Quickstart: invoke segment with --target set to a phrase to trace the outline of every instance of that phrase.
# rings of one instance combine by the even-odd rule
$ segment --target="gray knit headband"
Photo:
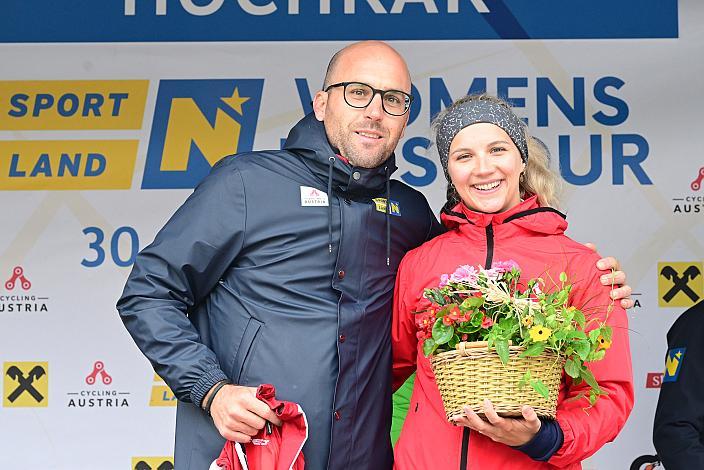
[[[442,166],[448,176],[447,170],[450,145],[455,136],[464,128],[477,123],[489,123],[497,125],[507,133],[519,150],[522,161],[526,164],[528,157],[528,148],[525,133],[525,125],[510,109],[503,105],[489,100],[478,99],[464,102],[455,106],[443,117],[436,130],[436,140]]]

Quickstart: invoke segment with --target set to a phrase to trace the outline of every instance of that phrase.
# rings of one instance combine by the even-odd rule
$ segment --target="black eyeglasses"
[[[410,107],[413,97],[407,93],[397,90],[384,90],[376,89],[367,84],[359,82],[341,82],[327,86],[324,90],[326,92],[335,87],[344,87],[344,100],[350,106],[356,108],[365,108],[371,103],[377,93],[381,96],[382,107],[385,112],[394,116],[401,116],[405,114]]]

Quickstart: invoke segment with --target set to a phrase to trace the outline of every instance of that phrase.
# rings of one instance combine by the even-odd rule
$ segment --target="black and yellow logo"
[[[688,307],[693,305],[699,301],[704,295],[704,263],[698,261],[696,262],[662,262],[658,263],[658,270],[659,276],[658,281],[659,307]]]
[[[3,407],[48,407],[48,362],[4,362],[4,368]]]
[[[149,405],[152,406],[176,406],[177,400],[174,394],[158,374],[154,374],[153,383]]]
[[[173,470],[174,468],[173,457],[132,457],[132,470]]]

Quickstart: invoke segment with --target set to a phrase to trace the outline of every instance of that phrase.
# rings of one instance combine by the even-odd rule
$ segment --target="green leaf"
[[[495,347],[498,354],[501,360],[504,365],[508,363],[509,357],[509,347],[508,340],[504,339],[497,339]]]
[[[574,339],[582,339],[586,340],[587,339],[587,335],[581,330],[575,330],[571,332],[571,338]]]
[[[582,361],[586,360],[591,350],[591,344],[586,340],[579,340],[572,342],[572,346]]]
[[[478,307],[482,305],[484,301],[484,299],[480,297],[469,297],[463,301],[461,307],[464,309],[470,309]]]
[[[521,355],[521,357],[532,357],[540,355],[544,351],[546,343],[544,342],[540,342],[530,345]]]
[[[531,387],[540,395],[546,399],[550,398],[549,397],[549,391],[542,381],[538,380],[531,380],[530,383]]]
[[[584,314],[579,310],[575,310],[573,320],[581,327],[579,328],[584,328],[586,321]]]
[[[570,377],[575,378],[579,377],[581,370],[580,365],[572,358],[568,358],[565,364],[565,371]]]
[[[526,371],[523,375],[518,384],[519,389],[521,389],[530,383],[531,377],[530,371]]]
[[[437,349],[437,345],[433,339],[429,338],[424,341],[423,346],[423,352],[426,357],[430,355]]]
[[[432,337],[437,345],[441,345],[447,343],[452,338],[454,331],[453,327],[444,324],[441,318],[438,318],[433,326],[432,333]]]
[[[598,329],[591,330],[589,333],[589,338],[592,343],[594,343],[596,342],[599,335],[601,334],[600,329],[596,328]]]
[[[592,373],[587,367],[583,367],[581,371],[581,376],[589,386],[593,389],[600,390],[600,389],[596,380]]]

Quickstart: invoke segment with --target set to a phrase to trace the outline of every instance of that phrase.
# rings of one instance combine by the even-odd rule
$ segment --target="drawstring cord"
[[[328,206],[328,223],[329,245],[329,253],[332,253],[332,242],[333,238],[332,231],[332,189],[333,167],[335,160],[335,156],[330,156],[329,159],[328,186],[327,184]]]
[[[386,221],[386,262],[387,266],[390,266],[390,245],[391,241],[390,228],[391,201],[390,196],[390,180],[389,175],[388,166],[385,167],[386,183],[386,211],[385,215]]]

